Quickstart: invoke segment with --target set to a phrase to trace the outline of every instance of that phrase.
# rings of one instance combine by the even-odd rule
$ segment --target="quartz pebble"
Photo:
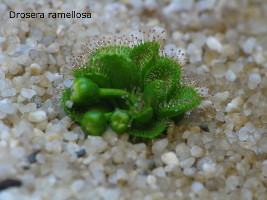
[[[49,1],[37,0],[33,3],[25,1],[1,1],[0,6],[1,23],[0,54],[0,200],[24,199],[86,199],[101,200],[136,199],[152,200],[171,199],[219,199],[266,200],[267,170],[267,134],[266,130],[267,116],[266,92],[267,84],[267,42],[266,38],[267,28],[266,18],[267,8],[267,1],[220,1],[172,0],[166,1],[146,0],[114,1]],[[134,36],[138,38],[140,43],[149,38],[159,41],[169,56],[174,56],[185,76],[180,77],[180,81],[188,85],[193,85],[198,93],[203,97],[202,104],[186,112],[183,120],[169,128],[155,139],[142,139],[123,134],[117,134],[108,126],[102,136],[86,136],[79,124],[69,117],[62,109],[61,100],[63,89],[71,87],[75,78],[72,73],[73,67],[81,61],[69,60],[74,56],[87,63],[87,52],[96,53],[93,46],[97,46],[99,38],[104,38],[100,45],[114,41],[114,36],[118,37],[122,36],[125,43],[132,41]],[[71,11],[78,13],[92,12],[91,18],[53,17],[23,19],[19,17],[11,18],[5,14],[11,10],[17,13],[67,13]],[[73,108],[73,102],[66,101],[66,107]],[[88,42],[93,44],[84,47]],[[142,91],[136,91],[139,96]],[[190,63],[186,64],[187,58]]]
[[[222,51],[222,45],[219,40],[214,37],[208,37],[206,41],[207,46],[212,50],[214,50],[220,52]]]
[[[192,156],[197,158],[203,156],[204,153],[202,148],[198,146],[194,145],[195,146],[192,146],[190,151]]]
[[[261,80],[261,76],[257,73],[252,73],[249,75],[248,82],[248,87],[251,89],[255,89],[258,85],[259,83],[260,85]]]
[[[47,119],[46,113],[44,111],[40,110],[39,111],[31,112],[29,114],[29,120],[32,122],[39,122],[43,121]]]
[[[35,94],[36,96],[36,91],[31,89],[23,88],[22,87],[21,94],[22,96],[29,99],[33,97]]]
[[[165,164],[169,165],[173,165],[174,166],[179,165],[179,161],[175,153],[171,152],[166,152],[168,153],[164,153],[161,157],[161,159]]]
[[[160,140],[154,143],[152,147],[152,151],[154,154],[162,152],[167,146],[168,144],[168,139],[164,139]]]

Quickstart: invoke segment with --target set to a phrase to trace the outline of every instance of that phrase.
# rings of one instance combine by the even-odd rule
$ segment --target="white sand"
[[[267,1],[243,1],[221,0],[195,1],[191,0],[163,1],[145,0],[121,1],[117,3],[97,1],[89,3],[78,1],[21,1],[5,1],[0,2],[0,168],[0,200],[39,200],[44,199],[67,200],[77,199],[96,200],[115,200],[140,199],[144,200],[203,199],[218,199],[267,200],[267,194],[267,100]],[[207,99],[202,105],[188,113],[183,122],[177,127],[172,125],[166,134],[156,139],[137,143],[129,142],[127,133],[120,136],[109,130],[101,137],[91,137],[85,138],[80,128],[65,115],[57,104],[55,86],[63,81],[65,86],[69,87],[71,82],[67,73],[62,66],[73,56],[82,52],[81,46],[97,37],[106,37],[149,29],[155,27],[161,27],[167,30],[169,48],[183,49],[190,61],[190,70],[195,72],[200,83],[204,83],[214,96]],[[9,10],[22,13],[70,12],[74,10],[78,12],[92,12],[92,19],[58,19],[49,18],[23,19],[9,18]],[[3,189],[4,180],[14,179],[19,181],[11,183],[18,186]]]

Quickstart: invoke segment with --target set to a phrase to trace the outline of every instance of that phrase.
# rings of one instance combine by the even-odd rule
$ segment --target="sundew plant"
[[[62,101],[65,112],[76,122],[80,124],[85,134],[90,135],[101,135],[109,125],[118,134],[126,132],[130,135],[138,137],[149,138],[153,138],[161,134],[167,127],[171,120],[179,121],[183,116],[185,112],[194,107],[201,104],[202,98],[201,94],[190,84],[184,83],[181,65],[181,60],[184,56],[180,53],[169,56],[161,49],[160,35],[155,36],[155,31],[151,30],[143,34],[147,34],[145,39],[140,39],[132,35],[128,40],[126,36],[110,38],[104,38],[85,47],[83,53],[77,57],[73,57],[73,71],[74,81],[71,87],[64,90],[62,97]]]

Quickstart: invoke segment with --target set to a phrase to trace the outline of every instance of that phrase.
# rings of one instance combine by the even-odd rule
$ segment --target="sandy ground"
[[[102,200],[117,200],[138,199],[142,200],[183,199],[218,199],[267,200],[267,163],[266,159],[267,147],[267,7],[266,1],[194,0],[160,1],[149,0],[143,1],[66,1],[14,1],[0,1],[0,164],[0,200],[39,200],[43,199],[68,200],[77,199]],[[70,85],[70,77],[64,65],[71,57],[82,52],[81,46],[95,38],[134,33],[140,29],[145,30],[154,29],[158,30],[165,29],[168,37],[165,48],[181,49],[190,60],[189,71],[194,72],[199,82],[209,88],[213,96],[208,97],[200,106],[190,111],[179,126],[171,125],[167,132],[154,140],[131,141],[127,134],[118,135],[109,129],[101,137],[91,136],[85,138],[80,127],[64,114],[58,105],[59,95],[55,89],[61,82],[65,87]],[[91,18],[78,18],[74,14],[70,18],[48,17],[48,13],[68,13],[73,11],[80,13],[91,13]],[[34,13],[28,18],[24,18],[26,13]]]

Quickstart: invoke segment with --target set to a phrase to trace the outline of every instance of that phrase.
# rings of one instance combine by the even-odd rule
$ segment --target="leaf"
[[[122,56],[113,54],[115,55],[106,55],[99,58],[99,65],[101,73],[106,74],[110,79],[110,86],[111,88],[124,89],[131,90],[134,86],[138,85],[138,80],[137,69],[135,65]]]
[[[168,99],[171,96],[175,88],[175,87],[179,82],[181,75],[181,70],[179,65],[174,61],[168,58],[164,57],[161,57],[153,64],[154,66],[147,70],[144,77],[144,84],[145,86],[149,84],[151,82],[157,79],[164,81],[165,85],[162,88],[166,94]]]
[[[151,59],[155,59],[158,55],[160,46],[158,42],[151,41],[153,42],[148,41],[148,42],[143,43],[136,46],[132,49],[130,53],[130,57],[134,63],[140,67],[142,72],[142,68],[145,67],[146,63],[150,61]]]
[[[85,74],[84,76],[90,79],[96,83],[99,87],[104,88],[108,88],[110,87],[110,83],[109,79],[105,74],[101,73],[87,73],[89,74]]]
[[[127,133],[130,135],[138,137],[146,138],[150,138],[150,139],[154,138],[162,133],[165,129],[167,125],[166,124],[164,121],[156,121],[158,122],[150,123],[152,124],[146,126],[146,128],[141,129],[135,128]]]
[[[166,91],[167,90],[165,82],[161,80],[157,79],[155,80],[154,80],[147,85],[144,90],[143,97],[144,101],[154,109],[157,109],[158,104],[163,101],[165,100],[165,101],[167,100]]]
[[[179,86],[181,87],[177,88],[172,98],[169,102],[169,103],[163,105],[159,110],[158,115],[161,117],[173,117],[177,116],[198,105],[201,103],[201,98],[194,88],[193,90],[193,88],[186,86]]]

